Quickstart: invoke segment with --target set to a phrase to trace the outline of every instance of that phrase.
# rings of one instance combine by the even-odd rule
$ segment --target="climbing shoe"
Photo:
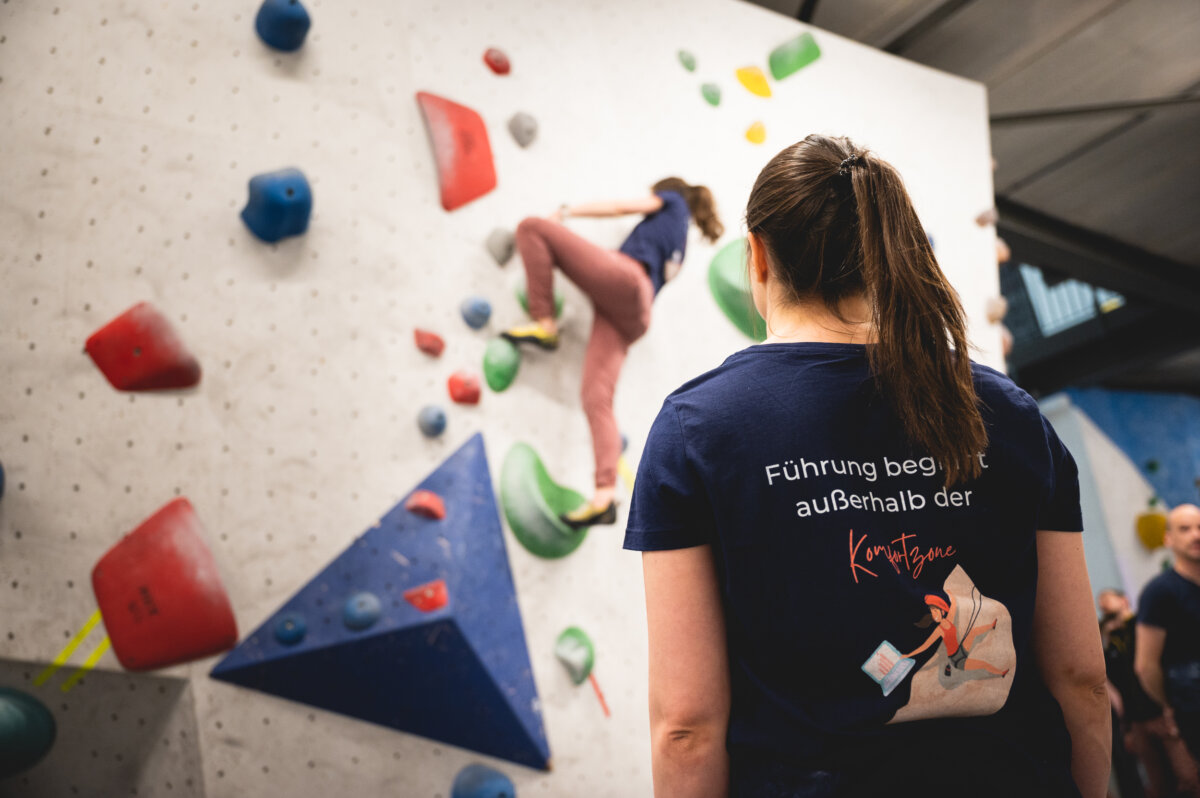
[[[565,513],[559,516],[562,522],[572,529],[577,530],[600,524],[615,524],[617,519],[616,502],[611,500],[605,508],[597,509],[589,502],[569,513]]]
[[[539,324],[535,323],[512,328],[502,333],[500,336],[514,344],[531,343],[545,350],[553,351],[559,347],[559,336],[548,332]]]

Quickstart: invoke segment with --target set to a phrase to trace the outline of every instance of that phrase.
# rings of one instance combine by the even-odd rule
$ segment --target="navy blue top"
[[[619,249],[623,253],[643,263],[646,267],[657,294],[665,283],[666,263],[672,261],[682,263],[686,249],[690,211],[685,200],[679,193],[671,191],[655,192],[663,201],[662,208],[648,215],[636,225]]]
[[[725,612],[733,694],[728,741],[734,772],[779,781],[778,768],[857,770],[873,762],[900,761],[911,779],[919,761],[921,779],[986,766],[961,788],[976,795],[977,781],[996,779],[999,767],[1018,784],[1044,784],[1053,795],[1077,795],[1069,776],[1070,742],[1060,710],[1038,675],[1031,646],[1037,566],[1035,530],[1081,531],[1078,478],[1074,460],[1030,396],[996,370],[972,364],[989,438],[980,477],[947,490],[938,464],[906,443],[898,418],[877,393],[862,344],[778,343],[751,346],[670,394],[651,428],[638,471],[624,547],[645,551],[712,545]]]
[[[1182,711],[1200,711],[1200,587],[1172,569],[1157,576],[1146,585],[1140,596],[1138,606],[1138,623],[1166,630],[1162,659],[1165,687],[1168,699],[1174,709]]]

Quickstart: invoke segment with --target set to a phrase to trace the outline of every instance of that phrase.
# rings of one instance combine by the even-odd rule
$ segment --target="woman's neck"
[[[765,343],[808,342],[862,344],[875,343],[877,339],[871,322],[869,306],[865,299],[856,297],[844,300],[839,307],[841,318],[832,312],[821,303],[768,303],[766,320],[767,336]]]

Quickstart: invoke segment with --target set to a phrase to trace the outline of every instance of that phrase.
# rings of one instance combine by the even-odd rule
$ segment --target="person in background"
[[[1162,706],[1164,719],[1169,732],[1180,735],[1194,759],[1200,759],[1200,509],[1192,504],[1180,504],[1168,514],[1165,543],[1174,555],[1172,567],[1150,581],[1144,588],[1139,598],[1136,628],[1135,671],[1146,692]]]
[[[617,381],[629,347],[649,330],[652,303],[661,289],[682,268],[690,222],[694,221],[708,241],[715,242],[723,232],[709,188],[690,184],[675,176],[658,181],[649,196],[626,200],[563,205],[547,218],[527,217],[516,227],[516,245],[526,272],[529,313],[534,323],[508,329],[501,335],[515,344],[531,344],[547,350],[557,349],[559,341],[554,309],[553,272],[555,265],[591,299],[595,316],[583,364],[581,398],[592,436],[595,465],[594,494],[589,502],[562,517],[562,521],[573,528],[616,523],[615,487],[622,440],[612,408]],[[608,217],[644,214],[617,251],[605,249],[566,228],[561,221],[567,217]]]
[[[1114,766],[1119,778],[1123,798],[1130,798],[1142,790],[1148,798],[1166,798],[1173,795],[1185,795],[1191,798],[1200,798],[1200,775],[1185,745],[1164,719],[1162,707],[1144,691],[1134,672],[1136,616],[1123,590],[1107,588],[1099,593],[1100,625],[1108,677],[1114,696],[1114,710],[1120,723],[1114,734]],[[1135,767],[1120,767],[1130,763],[1131,756],[1139,760],[1149,782],[1144,789]],[[1132,755],[1122,758],[1124,752]]]
[[[748,277],[753,303],[767,325],[767,340],[735,353],[667,397],[644,445],[623,545],[642,552],[647,612],[651,757],[655,794],[661,798],[813,798],[947,794],[975,798],[1103,798],[1109,782],[1111,735],[1103,656],[1082,547],[1078,475],[1074,460],[1032,398],[1001,373],[969,361],[964,311],[936,258],[898,173],[889,163],[845,138],[811,136],[779,152],[761,171],[747,201]],[[931,635],[918,621],[932,604],[945,605],[942,645],[920,648]],[[955,667],[969,634],[971,655],[1001,671]]]

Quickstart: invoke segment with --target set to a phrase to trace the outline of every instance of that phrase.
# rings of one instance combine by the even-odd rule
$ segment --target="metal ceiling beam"
[[[1123,113],[1186,106],[1200,103],[1200,95],[1182,95],[1178,96],[1136,101],[1116,102],[1063,108],[995,114],[990,117],[991,125],[1010,125],[1100,114]]]
[[[899,55],[919,39],[926,35],[947,19],[975,0],[944,0],[935,7],[880,48],[889,53]]]
[[[996,205],[1000,218],[997,229],[1014,251],[1033,265],[1043,266],[1065,272],[1080,280],[1136,297],[1140,297],[1166,308],[1178,308],[1192,317],[1200,305],[1200,269],[1149,252],[1109,237],[1075,226],[998,195]]]

